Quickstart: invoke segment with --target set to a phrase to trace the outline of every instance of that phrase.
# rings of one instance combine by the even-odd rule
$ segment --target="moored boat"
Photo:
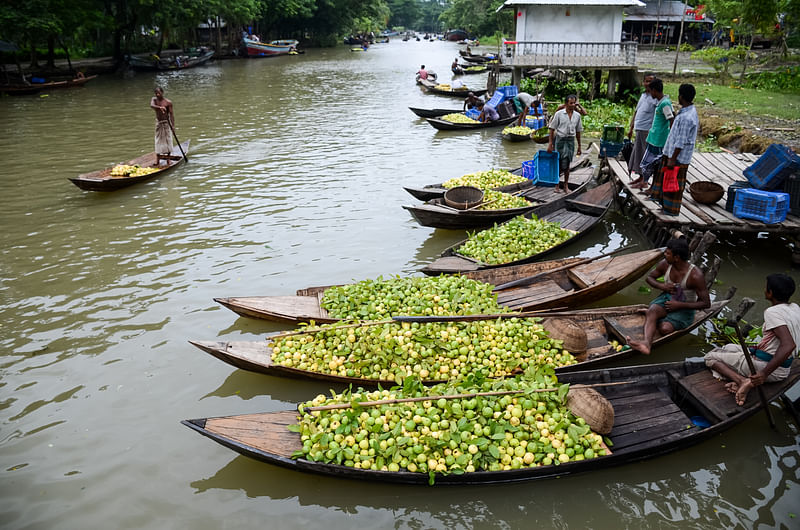
[[[416,198],[422,201],[429,201],[433,199],[442,198],[447,189],[442,184],[442,182],[437,184],[432,184],[421,187],[404,187],[404,189]],[[570,167],[571,171],[573,171],[588,164],[589,160],[588,155],[584,154],[574,158]],[[531,181],[526,181],[528,182],[519,184],[494,188],[493,189],[497,191],[514,192],[523,188],[531,185]],[[522,167],[510,171],[517,175],[522,175]]]
[[[141,168],[153,168],[152,172],[145,174],[133,176],[116,176],[112,175],[113,166],[103,169],[79,175],[78,177],[68,179],[74,184],[85,191],[113,191],[161,176],[184,161],[183,153],[188,152],[190,141],[186,140],[179,146],[174,147],[168,158],[158,157],[155,152],[149,153],[125,162],[124,165],[131,166],[137,166]]]
[[[572,172],[569,186],[570,192],[566,194],[556,192],[553,186],[532,185],[524,186],[520,185],[515,194],[524,197],[532,203],[526,207],[502,210],[492,209],[486,209],[458,210],[447,205],[443,198],[434,198],[420,205],[403,207],[411,213],[415,220],[423,226],[448,229],[466,229],[485,228],[508,220],[516,216],[530,213],[537,215],[544,205],[556,201],[563,203],[568,199],[572,198],[583,192],[593,176],[594,169],[590,167],[585,167]]]
[[[692,358],[684,361],[559,374],[559,383],[601,385],[594,389],[610,401],[614,414],[613,428],[607,437],[612,453],[595,458],[567,462],[560,465],[539,465],[517,469],[429,475],[417,472],[358,469],[339,464],[315,462],[297,456],[303,447],[300,434],[290,431],[290,426],[298,423],[298,411],[294,410],[185,420],[181,423],[201,434],[248,457],[295,470],[353,479],[425,485],[432,479],[435,485],[479,485],[540,479],[602,469],[655,457],[689,447],[714,438],[764,409],[757,392],[750,392],[743,406],[737,406],[722,382],[716,380],[700,358]],[[800,361],[795,360],[787,379],[774,383],[766,383],[761,387],[767,403],[783,396],[800,378]],[[613,387],[608,383],[621,383]]]
[[[613,182],[606,182],[573,198],[564,198],[545,204],[537,212],[537,217],[542,220],[559,223],[560,228],[574,232],[571,237],[541,252],[511,262],[498,264],[488,264],[460,254],[458,250],[467,240],[459,242],[442,252],[440,257],[422,269],[423,273],[431,275],[461,273],[478,270],[534,262],[570,244],[596,226],[611,206],[615,195],[615,188]]]
[[[465,87],[454,90],[446,90],[436,87],[439,85],[426,79],[418,79],[417,83],[423,87],[428,92],[435,94],[453,97],[465,98],[470,91],[475,95],[479,97],[487,93],[487,89],[472,89]]]
[[[646,305],[635,305],[539,313],[536,318],[567,319],[579,325],[586,333],[586,350],[581,352],[571,352],[577,363],[556,368],[557,373],[576,371],[629,357],[638,353],[634,349],[624,347],[628,337],[638,340],[643,339]],[[189,341],[193,345],[230,365],[243,370],[269,375],[320,380],[341,384],[353,384],[365,386],[391,386],[395,381],[384,379],[369,379],[336,375],[319,371],[306,370],[274,363],[268,337],[267,341]],[[710,307],[696,312],[693,322],[687,327],[662,336],[657,333],[651,347],[656,348],[685,336],[711,318],[719,314],[729,303],[736,289],[732,288],[723,298],[713,301]],[[514,315],[470,315],[459,317],[407,317],[416,321],[473,322],[478,319],[493,319],[512,318]],[[442,381],[432,379],[424,383],[433,384]]]
[[[269,42],[263,42],[249,38],[242,38],[242,44],[247,57],[267,57],[288,54],[296,49],[298,41],[294,40],[277,40]]]
[[[423,118],[433,118],[453,113],[460,113],[464,111],[461,109],[441,109],[437,108],[431,109],[426,109],[411,107],[408,108],[416,115]]]
[[[53,81],[41,83],[21,84],[16,84],[0,85],[0,92],[12,95],[25,95],[34,94],[47,90],[78,87],[83,86],[91,80],[96,78],[97,75],[84,76],[62,81]]]
[[[156,55],[144,56],[129,56],[128,63],[130,67],[136,70],[149,71],[157,71],[180,70],[195,67],[204,64],[213,58],[215,52],[212,50],[206,50],[196,54],[180,54],[162,57]]]
[[[438,118],[425,118],[428,123],[437,130],[451,131],[470,130],[498,127],[507,125],[518,119],[518,115],[513,115],[505,118],[501,118],[495,121],[467,123],[453,122]]]
[[[499,306],[516,311],[538,310],[561,307],[574,308],[600,300],[618,291],[644,275],[663,256],[660,249],[643,251],[598,259],[586,258],[569,258],[468,272],[463,275],[468,278],[495,286]],[[304,322],[330,323],[340,321],[321,306],[324,293],[330,286],[302,288],[293,296],[260,296],[215,298],[215,301],[242,316],[293,324]]]

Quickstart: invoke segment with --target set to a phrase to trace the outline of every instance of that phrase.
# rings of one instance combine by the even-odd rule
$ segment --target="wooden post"
[[[685,9],[686,5],[684,3],[684,7],[681,19],[679,35],[675,58],[673,68],[672,74],[675,75],[680,51],[680,47],[682,42],[683,31],[684,29]]]

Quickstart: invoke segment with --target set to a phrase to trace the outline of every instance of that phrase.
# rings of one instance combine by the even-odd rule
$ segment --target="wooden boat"
[[[157,71],[180,70],[195,67],[204,64],[214,57],[215,52],[211,49],[194,56],[190,55],[180,55],[180,54],[162,58],[155,55],[145,56],[129,56],[128,63],[131,68],[142,71]]]
[[[412,107],[408,107],[412,112],[418,116],[424,118],[433,118],[453,113],[459,113],[463,112],[463,109],[441,109],[437,108],[431,109],[424,109]]]
[[[538,318],[550,317],[568,319],[578,323],[587,333],[587,352],[573,354],[578,363],[556,369],[558,373],[577,371],[609,362],[621,360],[636,354],[635,349],[618,350],[609,342],[616,341],[620,344],[627,344],[627,336],[639,341],[643,338],[646,304],[541,313]],[[188,341],[193,345],[232,366],[244,370],[268,375],[329,381],[333,383],[390,387],[395,382],[387,380],[373,380],[333,375],[274,364],[271,358],[272,350],[265,341]],[[708,309],[697,311],[692,325],[663,336],[657,334],[651,347],[656,348],[686,335],[720,312],[728,303],[737,289],[733,288],[723,298],[713,302]],[[412,317],[416,320],[439,321],[471,321],[488,318],[482,314],[460,317]],[[604,287],[608,292],[608,286],[615,282],[610,282]],[[433,384],[442,381],[429,381]]]
[[[479,67],[474,64],[469,64],[461,65],[458,66],[462,69],[462,75],[474,75],[484,73],[488,70],[488,67],[484,66]]]
[[[455,131],[466,130],[471,130],[504,126],[509,124],[518,119],[518,115],[513,115],[508,117],[499,119],[495,121],[467,123],[456,123],[438,118],[425,118],[427,122],[437,130]]]
[[[468,272],[463,276],[495,286],[498,294],[498,304],[514,311],[537,310],[560,307],[575,308],[610,296],[644,275],[663,255],[659,248],[634,253],[597,259],[569,258]],[[323,294],[330,286],[320,286],[297,290],[295,296],[262,296],[215,298],[215,301],[242,316],[293,324],[304,322],[328,323],[340,321],[330,315],[321,305]]]
[[[447,189],[442,186],[442,183],[423,186],[422,188],[412,187],[404,187],[404,189],[417,199],[424,201],[429,201],[433,199],[442,198]],[[512,193],[532,184],[528,181],[523,183],[494,188],[497,191],[502,191]],[[570,169],[573,171],[588,164],[589,160],[587,153],[575,158],[574,158]],[[510,171],[516,175],[522,175],[522,167]]]
[[[502,137],[503,139],[511,142],[515,142],[528,141],[532,140],[532,136],[530,134],[526,135],[522,135],[513,133],[502,133]]]
[[[68,179],[81,189],[89,191],[113,191],[161,176],[181,163],[185,159],[181,153],[181,147],[184,153],[188,152],[190,141],[186,140],[180,147],[175,146],[168,160],[162,158],[159,164],[156,153],[152,152],[125,162],[125,165],[137,165],[141,167],[155,167],[159,170],[149,174],[138,176],[111,176],[112,167],[79,175],[78,177]]]
[[[92,76],[78,77],[68,80],[58,81],[54,81],[43,83],[35,83],[28,85],[23,84],[5,85],[0,85],[0,91],[12,95],[27,95],[34,94],[47,90],[78,87],[81,87],[91,80],[96,78],[98,75],[90,75]]]
[[[436,475],[434,485],[480,485],[523,481],[575,474],[639,461],[680,450],[714,438],[761,411],[763,407],[756,392],[750,392],[744,405],[738,407],[722,381],[716,380],[699,357],[676,362],[598,370],[590,370],[559,375],[559,382],[572,384],[627,383],[617,386],[596,387],[613,405],[615,416],[613,429],[608,436],[611,442],[612,454],[592,459],[547,466],[530,467],[504,471],[482,471],[460,474]],[[352,479],[428,485],[428,474],[421,473],[362,470],[335,464],[316,463],[305,459],[293,459],[292,454],[302,449],[300,434],[289,431],[288,426],[297,423],[297,410],[282,411],[185,420],[181,423],[215,441],[248,457],[295,470]],[[800,361],[795,360],[787,380],[762,385],[767,402],[781,398],[800,378]]]
[[[586,191],[574,198],[563,197],[558,200],[543,205],[537,212],[537,217],[551,222],[558,222],[562,228],[573,231],[574,235],[561,243],[542,252],[513,262],[494,265],[489,265],[459,254],[458,249],[464,244],[466,240],[459,242],[445,250],[437,260],[423,268],[422,272],[430,275],[460,273],[477,270],[515,265],[536,261],[570,244],[596,226],[611,206],[613,202],[616,191],[613,183],[607,182],[597,187]]]
[[[549,186],[533,185],[522,187],[516,193],[530,201],[530,206],[520,208],[492,210],[458,210],[447,205],[443,198],[434,198],[421,205],[402,207],[408,210],[417,222],[423,226],[447,229],[466,229],[485,228],[508,220],[514,217],[531,213],[538,216],[544,205],[554,201],[559,201],[563,203],[566,199],[572,198],[583,192],[593,176],[594,170],[591,166],[577,170],[571,174],[569,187],[571,193],[565,194],[556,192],[554,187]]]
[[[242,43],[247,57],[268,57],[288,54],[296,48],[297,41],[272,41],[268,43],[254,40],[249,38],[243,38]]]
[[[453,97],[465,98],[468,94],[470,92],[479,97],[487,93],[487,89],[471,89],[467,87],[455,90],[444,90],[436,88],[438,84],[425,79],[418,79],[417,83],[423,87],[429,92],[435,94]]]

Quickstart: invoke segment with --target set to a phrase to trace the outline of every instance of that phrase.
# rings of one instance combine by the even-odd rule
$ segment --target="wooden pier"
[[[800,240],[800,217],[789,214],[784,222],[776,224],[766,224],[759,221],[738,218],[725,209],[728,187],[734,182],[747,182],[742,172],[759,157],[751,154],[705,153],[695,152],[687,174],[687,182],[679,216],[664,215],[659,204],[651,200],[637,189],[630,187],[630,179],[625,161],[610,158],[604,160],[609,178],[616,181],[622,212],[639,223],[647,237],[656,245],[663,245],[675,229],[685,233],[697,231],[713,231],[718,234],[727,232],[740,234],[774,233],[786,237],[792,244]],[[689,184],[698,181],[710,181],[720,184],[725,190],[725,194],[717,203],[710,205],[697,203],[689,192]]]

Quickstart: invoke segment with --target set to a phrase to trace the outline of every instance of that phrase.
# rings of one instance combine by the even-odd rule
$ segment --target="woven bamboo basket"
[[[699,181],[691,184],[689,188],[690,193],[696,202],[703,204],[713,204],[720,200],[724,193],[724,188],[720,185],[716,183],[708,181]]]
[[[482,202],[485,193],[479,188],[471,186],[457,186],[446,191],[444,195],[445,204],[453,208],[462,210],[474,207],[478,205]]]
[[[564,318],[547,318],[542,323],[543,327],[549,334],[551,338],[563,341],[563,347],[571,353],[576,354],[586,353],[588,342],[585,330],[579,324],[573,320]]]
[[[567,397],[567,406],[573,414],[584,419],[594,432],[601,434],[609,434],[613,428],[614,422],[614,409],[610,402],[598,392],[590,388],[573,388],[569,389]]]

